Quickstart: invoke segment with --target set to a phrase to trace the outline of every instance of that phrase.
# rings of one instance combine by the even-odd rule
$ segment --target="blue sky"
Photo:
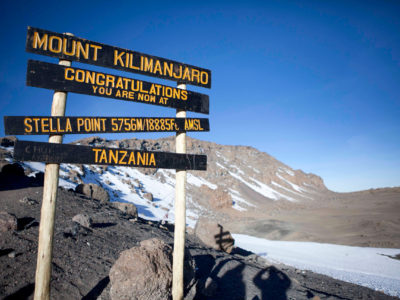
[[[250,145],[273,156],[293,168],[317,174],[323,178],[328,188],[337,191],[349,191],[388,186],[400,186],[400,2],[395,1],[182,1],[78,1],[1,1],[0,104],[1,117],[7,115],[50,115],[52,91],[25,86],[26,66],[28,58],[56,63],[56,59],[24,52],[27,25],[57,32],[70,32],[82,38],[158,56],[210,69],[212,73],[212,90],[187,85],[188,89],[210,95],[210,132],[188,135],[221,144],[238,145]],[[69,93],[66,114],[72,116],[175,116],[173,109]],[[174,82],[73,63],[77,66],[175,86]],[[134,137],[141,138],[156,138],[171,134],[126,134],[100,135],[110,139]],[[66,143],[84,137],[79,134],[65,137]],[[23,139],[46,141],[44,136],[19,137]],[[4,135],[4,127],[1,121],[0,135]],[[188,112],[188,116],[207,116]]]

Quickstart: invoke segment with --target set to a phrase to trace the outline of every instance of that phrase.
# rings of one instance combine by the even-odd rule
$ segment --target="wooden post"
[[[173,300],[181,300],[185,297],[183,293],[184,287],[184,278],[183,274],[184,264],[185,237],[186,221],[186,170],[176,170],[175,204],[175,221],[174,238],[173,261],[173,277],[172,292]],[[186,153],[186,131],[181,131],[176,133],[176,153]],[[186,111],[177,109],[176,118],[186,118]],[[186,84],[178,84],[177,87],[181,89],[186,89]]]
[[[44,182],[39,233],[38,248],[37,262],[35,280],[35,285],[34,300],[50,300],[50,295],[51,263],[52,259],[55,212],[59,176],[59,164],[46,164]],[[67,93],[55,91],[53,96],[53,100],[51,110],[51,116],[65,116]],[[63,135],[51,135],[49,138],[49,143],[62,143],[63,139]],[[71,61],[64,60],[60,60],[58,65],[71,66]]]

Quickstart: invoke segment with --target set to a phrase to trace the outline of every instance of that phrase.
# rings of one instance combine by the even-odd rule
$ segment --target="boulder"
[[[18,229],[17,219],[15,216],[4,211],[0,211],[0,232],[14,231]]]
[[[153,197],[152,193],[144,193],[143,195],[143,199],[144,198],[150,201],[153,201]]]
[[[6,136],[8,137],[4,137],[0,138],[0,146],[5,147],[10,147],[14,146],[14,145],[17,140],[18,139],[14,136]]]
[[[210,201],[211,206],[217,209],[226,208],[231,208],[233,203],[232,198],[228,191],[223,189],[219,186],[217,189],[213,191]]]
[[[121,299],[129,299],[142,300],[153,299],[151,300],[171,299],[172,279],[172,248],[162,240],[155,238],[140,242],[140,246],[121,252],[120,256],[110,270],[110,281],[111,285],[110,294],[112,300]],[[185,299],[193,299],[195,295],[195,276],[194,269],[196,268],[194,260],[188,251],[186,251],[184,265],[184,289]]]
[[[105,189],[98,185],[93,183],[88,183],[90,184],[78,184],[75,189],[76,192],[87,196],[93,199],[97,199],[98,200],[102,203],[107,203],[110,199],[109,195]]]
[[[93,222],[91,218],[88,215],[84,214],[77,214],[72,218],[72,222],[73,221],[79,224],[84,227],[89,228],[91,228]]]
[[[140,247],[136,247],[123,251],[118,259],[112,267],[110,271],[110,280],[111,284],[110,295],[112,300],[121,299],[126,299],[145,300],[149,299],[156,300],[166,300],[171,298],[172,275],[172,248],[161,240],[153,238],[153,239],[142,241]]]
[[[138,214],[136,206],[132,203],[114,202],[111,204],[116,208],[120,210],[127,215],[132,216],[130,217],[137,218],[138,216]]]
[[[1,169],[1,173],[3,173],[3,175],[20,176],[22,177],[26,175],[25,174],[23,167],[20,164],[16,163],[6,163],[5,165],[4,163]]]
[[[216,222],[209,220],[205,218],[200,218],[197,222],[195,228],[195,235],[204,243],[208,246],[213,248],[219,250],[229,253],[233,250],[234,244],[234,240],[232,236],[229,231],[225,231],[222,226]]]

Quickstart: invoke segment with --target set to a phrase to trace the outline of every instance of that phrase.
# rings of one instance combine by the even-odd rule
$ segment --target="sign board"
[[[207,155],[182,154],[166,152],[146,151],[125,149],[81,146],[76,145],[23,141],[16,141],[14,149],[14,159],[22,161],[36,161],[48,163],[96,164],[99,165],[114,165],[130,167],[161,168],[167,169],[190,170],[206,170],[207,162]]]
[[[152,76],[207,88],[211,88],[211,71],[206,69],[138,52],[107,45],[91,41],[77,37],[36,28],[28,27],[26,46],[26,51],[33,53],[55,57],[62,59],[81,62],[109,68]]]
[[[98,96],[116,99],[169,107],[207,114],[209,113],[209,96],[202,94],[159,84],[118,76],[100,72],[63,66],[44,62],[29,60],[27,70],[27,85],[37,87],[66,92],[72,92],[94,96]]]
[[[209,120],[205,118],[167,118],[145,117],[62,117],[40,116],[4,116],[5,135],[38,135],[61,134],[76,134],[99,133],[118,133],[141,132],[168,132],[191,131],[209,131]]]

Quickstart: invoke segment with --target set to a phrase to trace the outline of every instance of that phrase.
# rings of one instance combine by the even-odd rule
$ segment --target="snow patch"
[[[368,287],[376,290],[380,290],[390,295],[400,297],[400,261],[387,257],[394,256],[400,253],[400,249],[374,248],[356,247],[308,242],[299,242],[273,241],[240,234],[232,234],[237,246],[257,254],[271,261],[282,263],[304,270],[308,270],[335,278],[341,280]]]

